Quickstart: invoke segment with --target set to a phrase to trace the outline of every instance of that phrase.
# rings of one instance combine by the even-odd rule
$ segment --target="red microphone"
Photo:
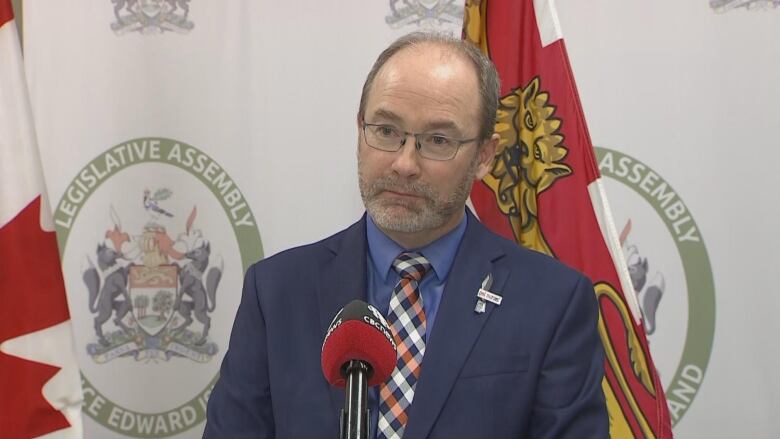
[[[396,345],[393,335],[385,318],[376,308],[360,300],[354,300],[348,304],[335,316],[328,329],[322,347],[321,364],[324,375],[329,383],[335,387],[347,387],[345,405],[341,415],[341,437],[348,439],[363,439],[367,437],[368,428],[367,387],[379,384],[387,380],[395,367],[396,363]]]

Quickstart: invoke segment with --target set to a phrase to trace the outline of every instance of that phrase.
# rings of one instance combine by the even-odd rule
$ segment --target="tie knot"
[[[402,278],[411,279],[419,282],[422,277],[428,272],[431,267],[430,262],[422,255],[418,253],[408,252],[403,252],[395,260],[393,264],[394,269]]]

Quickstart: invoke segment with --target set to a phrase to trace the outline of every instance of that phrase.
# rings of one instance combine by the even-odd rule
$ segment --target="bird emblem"
[[[144,189],[143,201],[144,207],[153,217],[157,218],[161,215],[169,217],[173,217],[173,214],[167,211],[158,205],[158,202],[168,199],[172,193],[169,189],[165,188],[157,189],[152,195],[149,189]]]

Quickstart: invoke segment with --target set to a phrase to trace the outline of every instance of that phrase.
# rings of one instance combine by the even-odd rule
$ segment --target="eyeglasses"
[[[414,133],[403,131],[391,125],[381,124],[370,124],[362,121],[365,142],[370,146],[381,151],[392,152],[398,151],[405,143],[409,135],[414,136],[416,149],[423,158],[440,161],[445,161],[453,159],[462,145],[477,140],[477,138],[467,139],[458,139],[435,133]]]

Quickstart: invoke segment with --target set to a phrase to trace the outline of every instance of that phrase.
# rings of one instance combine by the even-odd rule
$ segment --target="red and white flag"
[[[593,281],[600,309],[599,330],[606,354],[604,389],[610,418],[610,436],[615,439],[632,438],[667,439],[672,437],[670,418],[663,389],[651,357],[639,310],[603,189],[590,138],[552,0],[467,0],[463,32],[465,38],[477,45],[494,61],[502,81],[501,100],[497,114],[496,131],[501,137],[494,165],[490,173],[472,188],[471,200],[482,222],[494,231],[527,247],[557,258],[584,273]]]
[[[4,439],[24,439],[43,436],[47,438],[82,438],[81,409],[82,395],[71,327],[55,234],[47,202],[26,87],[20,45],[10,0],[0,0],[0,436]]]

